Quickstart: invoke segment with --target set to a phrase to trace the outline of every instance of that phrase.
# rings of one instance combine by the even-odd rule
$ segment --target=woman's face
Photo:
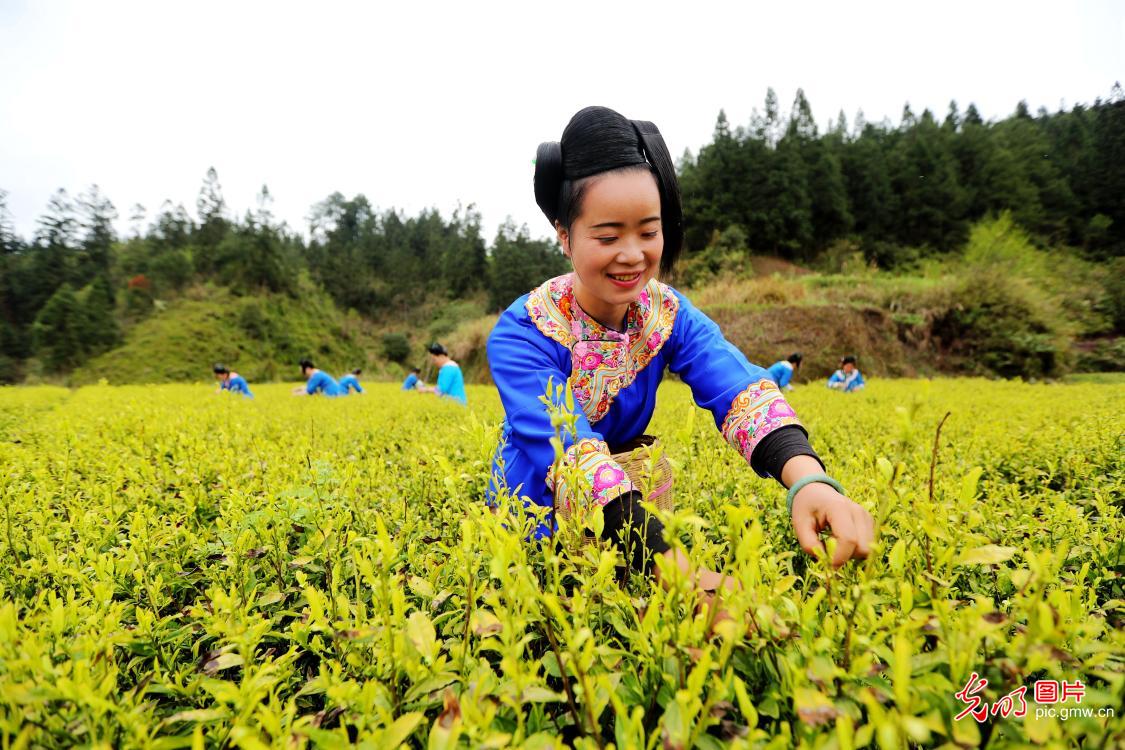
[[[608,173],[592,178],[585,188],[579,215],[572,223],[569,232],[560,226],[558,232],[560,243],[573,265],[576,278],[574,286],[576,300],[586,313],[607,326],[620,329],[627,309],[658,271],[664,243],[661,225],[659,192],[655,178],[648,170],[631,170]]]

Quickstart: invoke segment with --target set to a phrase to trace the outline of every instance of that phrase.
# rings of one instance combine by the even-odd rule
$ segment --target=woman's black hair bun
[[[539,145],[536,155],[534,178],[534,189],[536,202],[552,225],[557,221],[560,190],[563,182],[563,160],[560,142],[544,142]]]
[[[675,167],[666,144],[661,133],[655,124],[649,121],[633,120],[631,122],[636,132],[646,160],[656,171],[660,177],[665,177],[670,173],[673,177],[675,174]]]
[[[664,244],[661,260],[661,271],[670,271],[683,246],[683,213],[677,173],[667,146],[657,126],[650,121],[632,120],[605,106],[590,106],[579,111],[569,121],[559,142],[541,143],[537,152],[534,182],[536,202],[553,226],[557,222],[567,229],[580,211],[587,178],[611,171],[634,168],[647,168],[654,174],[660,194]]]

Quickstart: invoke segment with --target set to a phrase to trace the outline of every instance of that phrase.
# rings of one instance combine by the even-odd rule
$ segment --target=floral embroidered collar
[[[614,331],[593,319],[579,307],[573,296],[573,274],[566,274],[549,280],[530,293],[525,306],[530,319],[542,334],[566,347],[572,354],[571,388],[591,424],[605,416],[617,394],[635,380],[637,374],[647,366],[671,336],[679,304],[678,299],[668,286],[653,279],[629,307],[625,317],[625,332]]]

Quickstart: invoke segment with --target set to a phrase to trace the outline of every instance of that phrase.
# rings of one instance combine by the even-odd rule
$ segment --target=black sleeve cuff
[[[753,470],[764,478],[775,478],[780,482],[782,468],[793,457],[803,455],[811,456],[824,468],[823,462],[811,447],[804,428],[797,425],[788,425],[770,433],[756,446],[751,456],[750,464]]]
[[[659,520],[648,513],[641,505],[643,499],[640,491],[631,491],[613,500],[603,507],[604,526],[601,539],[608,539],[620,549],[633,569],[650,573],[655,562],[655,556],[667,552],[670,548],[663,538],[663,527]]]

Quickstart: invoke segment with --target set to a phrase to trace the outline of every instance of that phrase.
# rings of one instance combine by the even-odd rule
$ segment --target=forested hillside
[[[971,222],[1008,210],[1022,227],[1046,243],[1080,248],[1092,258],[1120,257],[1125,251],[1125,107],[1121,86],[1115,86],[1109,100],[1054,113],[1042,109],[1034,116],[1022,101],[1013,115],[999,122],[985,122],[971,103],[963,113],[954,101],[943,118],[927,110],[917,115],[906,105],[899,124],[867,122],[860,111],[850,125],[843,111],[820,134],[804,92],[798,91],[789,116],[783,116],[772,88],[767,94],[763,112],[756,111],[748,125],[733,127],[720,112],[710,144],[680,160],[690,247],[705,247],[715,232],[740,226],[755,251],[812,260],[842,239],[859,243],[867,257],[888,268],[924,255],[954,251],[966,241]]]
[[[899,124],[838,115],[822,133],[802,91],[786,115],[772,90],[748,124],[734,125],[720,112],[711,142],[680,160],[688,253],[673,282],[698,294],[754,356],[775,357],[791,345],[820,346],[840,338],[827,321],[846,322],[856,346],[884,353],[877,368],[888,372],[969,371],[1014,376],[1053,376],[1075,369],[1122,369],[1125,362],[1120,336],[1125,326],[1125,97],[1116,85],[1107,99],[1054,112],[1031,113],[1023,102],[1002,121],[984,121],[974,106],[951,105],[943,117],[905,107]],[[284,378],[298,356],[319,356],[334,368],[360,363],[394,372],[419,356],[427,339],[452,336],[481,378],[481,344],[494,313],[541,280],[568,268],[545,225],[532,232],[507,221],[488,239],[473,204],[445,216],[433,209],[413,216],[335,192],[310,209],[308,227],[292,228],[274,217],[268,188],[263,185],[254,211],[232,216],[213,168],[204,177],[194,210],[168,202],[154,211],[133,205],[122,224],[119,210],[95,184],[73,197],[62,188],[51,198],[31,238],[17,235],[0,190],[0,381],[176,380],[203,377],[212,359],[232,359],[257,379]],[[787,261],[781,275],[761,270],[763,256]]]

